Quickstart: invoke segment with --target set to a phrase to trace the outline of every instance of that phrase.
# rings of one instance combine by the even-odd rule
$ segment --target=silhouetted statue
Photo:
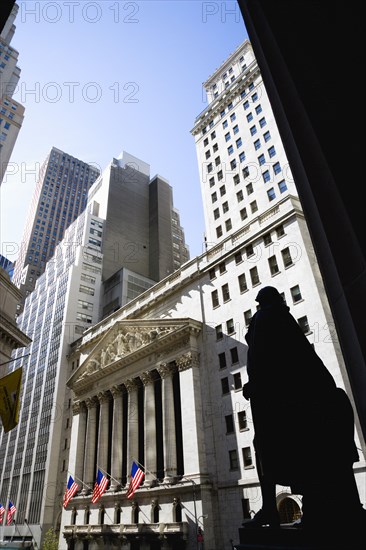
[[[320,524],[336,525],[341,519],[354,517],[358,523],[364,511],[361,504],[353,471],[353,463],[359,460],[354,440],[354,419],[352,406],[345,391],[337,387],[333,378],[293,317],[278,291],[273,287],[263,287],[256,298],[261,307],[253,316],[246,337],[248,348],[247,369],[249,380],[243,387],[243,396],[250,401],[255,432],[254,443],[257,467],[262,493],[262,509],[243,526],[255,527],[268,524],[273,527],[279,526],[279,518],[276,506],[275,484],[290,486],[293,494],[303,494],[303,526],[312,528]]]

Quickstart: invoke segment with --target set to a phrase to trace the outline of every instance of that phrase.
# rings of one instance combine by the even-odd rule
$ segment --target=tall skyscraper
[[[257,307],[256,296],[262,286],[276,286],[302,330],[335,379],[337,386],[345,389],[352,400],[349,381],[305,219],[251,45],[246,40],[206,82],[209,98],[208,106],[197,118],[192,132],[196,140],[206,224],[207,250],[85,332],[70,348],[67,385],[72,391],[74,414],[71,429],[64,437],[71,441],[68,470],[79,480],[80,490],[62,513],[60,531],[60,549],[91,547],[98,541],[99,548],[107,548],[122,541],[132,548],[160,548],[162,543],[171,550],[197,548],[197,533],[202,530],[205,548],[231,550],[231,541],[237,542],[242,521],[261,508],[261,495],[253,448],[254,433],[250,403],[242,397],[242,386],[248,380],[246,332]],[[302,495],[293,494],[290,487],[276,486],[277,505],[282,523],[290,522],[301,516]],[[355,414],[355,439],[360,455],[353,468],[361,502],[366,503],[365,457],[361,449],[359,420]],[[132,460],[137,460],[145,470],[145,480],[130,501],[127,496]],[[110,487],[97,503],[92,502],[92,489],[98,466],[109,474]],[[324,494],[324,506],[347,506],[347,501],[329,502]],[[291,403],[288,414],[296,416],[296,404]],[[273,430],[280,428],[273,410]],[[329,461],[335,449],[329,449]],[[314,461],[318,450],[313,447]]]
[[[17,64],[18,60],[18,52],[10,44],[15,32],[15,26],[14,22],[20,7],[15,3],[0,36],[0,185],[3,180],[16,140],[24,118],[24,106],[12,99],[13,94],[15,90],[20,77],[20,69]]]
[[[37,278],[44,272],[47,261],[53,256],[57,244],[62,241],[66,229],[79,215],[85,208],[89,189],[99,175],[98,169],[58,149],[53,147],[42,165],[31,203],[18,256],[15,265],[13,280],[14,284],[20,288],[24,297],[28,296],[34,289]]]
[[[63,168],[80,162],[79,173],[83,171],[83,183],[88,166],[57,150],[52,164],[53,148],[36,196],[38,218],[31,227],[37,239],[41,231],[47,235],[48,220],[42,225],[43,211],[48,218],[53,204],[55,213],[59,212],[59,222],[64,221],[63,239],[44,260],[43,271],[36,280],[34,290],[26,298],[23,312],[19,317],[19,325],[32,339],[32,344],[18,356],[30,354],[28,358],[19,358],[12,365],[13,370],[23,365],[23,389],[19,425],[10,434],[0,433],[1,476],[0,481],[0,502],[12,501],[17,509],[16,523],[19,536],[25,541],[35,540],[39,547],[43,536],[49,527],[60,524],[62,497],[70,447],[70,428],[72,421],[71,393],[66,386],[70,346],[90,327],[146,290],[156,282],[150,276],[174,272],[176,261],[173,232],[179,235],[181,247],[179,259],[182,263],[187,257],[184,236],[172,198],[172,189],[166,180],[158,175],[150,179],[149,165],[125,152],[117,159],[113,159],[84,198],[80,188],[80,213],[73,222],[74,210],[64,212],[58,205],[57,198],[62,206],[67,197],[57,197],[56,187],[67,190],[67,177],[63,186]],[[6,541],[12,535],[11,528],[4,527]],[[69,203],[72,199],[73,188],[70,183]],[[75,360],[70,369],[75,370],[79,363]],[[71,224],[66,228],[69,215]]]

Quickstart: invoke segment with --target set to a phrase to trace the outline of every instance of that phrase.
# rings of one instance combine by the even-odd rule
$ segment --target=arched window
[[[99,510],[99,524],[102,525],[104,524],[105,514],[105,510],[103,505],[102,505]]]
[[[182,522],[182,507],[181,503],[179,499],[174,499],[173,506],[173,521],[176,522]]]
[[[132,507],[132,512],[131,517],[132,515],[132,523],[134,524],[138,524],[139,520],[139,507],[137,502],[133,502]]]
[[[120,524],[121,522],[121,508],[119,504],[117,504],[116,506],[115,504],[114,519],[114,523],[116,524]]]
[[[301,518],[301,511],[299,506],[293,498],[287,497],[280,501],[278,506],[281,524],[284,523],[291,523]]]
[[[159,523],[159,515],[160,507],[157,500],[152,500],[151,505],[152,506],[151,513],[151,519],[152,523]]]
[[[85,509],[84,519],[84,523],[85,525],[89,524],[90,516],[90,510],[88,506]]]
[[[76,507],[74,507],[72,508],[71,519],[71,525],[75,525],[76,523],[77,511]]]

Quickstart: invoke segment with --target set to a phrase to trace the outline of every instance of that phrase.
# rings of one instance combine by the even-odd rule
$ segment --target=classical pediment
[[[191,333],[199,333],[201,326],[199,322],[188,319],[165,319],[163,320],[129,320],[119,321],[108,330],[68,382],[68,386],[85,382],[89,383],[112,371],[120,365],[129,364],[147,355],[158,352],[161,354],[165,347],[174,345],[180,340],[187,339]]]

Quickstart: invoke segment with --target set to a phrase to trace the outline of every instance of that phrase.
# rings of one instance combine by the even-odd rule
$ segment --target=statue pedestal
[[[319,531],[315,531],[308,532],[304,529],[292,527],[283,527],[279,529],[273,529],[269,527],[255,528],[239,528],[239,536],[240,544],[234,544],[234,550],[365,550],[366,546],[366,525],[358,529],[353,526],[351,521],[349,521],[349,526],[341,530],[333,529],[322,526],[320,521]]]

